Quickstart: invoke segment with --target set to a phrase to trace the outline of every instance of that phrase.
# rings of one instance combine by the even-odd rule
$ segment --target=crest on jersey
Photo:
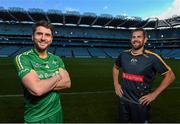
[[[47,63],[45,67],[46,68],[50,69],[49,68],[49,65]]]
[[[57,61],[54,61],[53,59],[52,64],[57,65]]]
[[[138,60],[134,58],[131,59],[131,64],[136,64]]]

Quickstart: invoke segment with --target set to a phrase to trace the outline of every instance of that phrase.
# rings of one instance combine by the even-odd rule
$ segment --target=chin
[[[49,48],[47,47],[36,47],[36,48],[39,52],[43,52],[47,50]]]

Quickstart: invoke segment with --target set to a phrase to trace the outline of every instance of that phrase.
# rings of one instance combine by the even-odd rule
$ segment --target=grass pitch
[[[93,58],[89,59],[73,58],[67,58],[63,59],[67,69],[70,74],[72,82],[72,89],[62,90],[62,101],[64,113],[64,122],[86,122],[90,123],[95,122],[107,122],[111,123],[113,122],[117,122],[117,104],[118,98],[114,92],[112,77],[112,68],[114,61],[113,59],[97,59]],[[0,81],[1,85],[0,90],[0,122],[8,123],[9,122],[23,122],[23,99],[22,92],[21,83],[17,76],[15,69],[12,62],[12,58],[0,58]],[[171,87],[158,97],[152,104],[152,122],[180,122],[180,96],[179,98],[180,90],[180,77],[178,77],[180,73],[180,67],[179,60],[167,60],[167,62],[175,73],[176,75],[176,80]],[[160,81],[163,78],[158,75],[154,83],[154,87],[158,86]]]

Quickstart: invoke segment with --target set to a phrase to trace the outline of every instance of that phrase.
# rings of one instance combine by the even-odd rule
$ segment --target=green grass
[[[117,110],[118,98],[113,91],[114,91],[112,77],[112,68],[114,61],[113,59],[83,59],[67,58],[63,60],[67,69],[70,74],[72,82],[72,89],[63,90],[62,93],[76,93],[83,92],[84,93],[79,94],[62,94],[62,101],[64,113],[64,122],[107,122],[111,123],[117,121]],[[169,89],[167,90],[156,99],[152,104],[152,122],[180,122],[180,96],[179,98],[180,90],[178,89]],[[12,62],[12,58],[0,58],[0,81],[1,85],[0,90],[0,95],[9,95],[22,94],[21,82],[18,78],[14,67]],[[23,122],[23,97],[0,97],[0,122]],[[176,75],[176,82],[170,87],[180,87],[180,80],[179,76],[180,72],[178,69],[180,66],[178,60],[167,60],[167,62],[175,73]],[[158,86],[161,79],[162,79],[158,74],[154,83],[154,87]],[[111,91],[109,92],[99,93],[95,93],[83,94],[86,92],[95,92],[97,91]]]

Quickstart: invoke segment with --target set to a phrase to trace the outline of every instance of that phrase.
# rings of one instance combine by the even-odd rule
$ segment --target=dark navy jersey
[[[169,66],[164,62],[160,56],[150,51],[146,50],[144,50],[143,54],[134,56],[134,55],[131,54],[131,50],[126,50],[121,53],[116,60],[115,64],[120,68],[121,68],[122,74],[122,78],[121,85],[123,92],[123,98],[124,98],[133,102],[138,103],[141,96],[145,95],[150,92],[152,84],[154,80],[156,73],[158,73],[162,75],[171,70]]]

